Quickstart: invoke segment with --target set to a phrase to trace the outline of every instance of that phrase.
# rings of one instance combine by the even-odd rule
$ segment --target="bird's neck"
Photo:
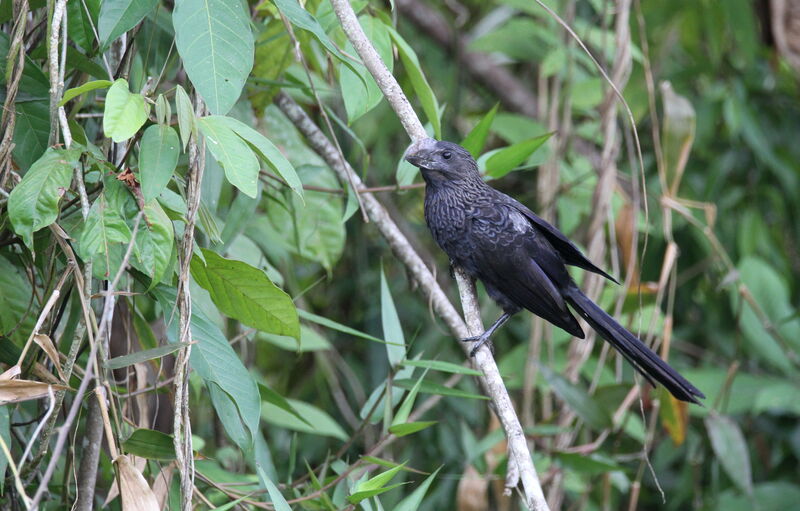
[[[439,179],[433,178],[429,175],[423,174],[423,177],[426,183],[426,195],[455,195],[464,200],[469,201],[475,198],[486,194],[491,188],[479,177],[471,177],[467,176],[462,179],[457,180],[449,179]]]

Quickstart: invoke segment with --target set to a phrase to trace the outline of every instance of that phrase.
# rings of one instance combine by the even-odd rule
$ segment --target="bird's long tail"
[[[634,368],[652,384],[656,385],[653,380],[663,385],[673,396],[680,400],[699,404],[698,398],[705,398],[704,394],[696,388],[665,362],[633,334],[618,323],[613,318],[586,296],[575,286],[571,286],[564,295],[568,302],[596,331],[599,335],[607,341],[623,356],[632,364]]]

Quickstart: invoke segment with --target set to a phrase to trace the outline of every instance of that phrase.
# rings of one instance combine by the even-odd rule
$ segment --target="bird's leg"
[[[504,312],[489,328],[480,335],[461,339],[462,342],[476,342],[476,343],[470,352],[470,356],[473,357],[479,348],[490,339],[494,332],[509,320],[512,315]]]

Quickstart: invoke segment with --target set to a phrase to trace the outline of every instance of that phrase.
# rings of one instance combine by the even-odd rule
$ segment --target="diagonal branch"
[[[522,482],[527,506],[538,511],[548,509],[521,425],[489,348],[479,350],[475,357],[476,366],[483,372],[483,382],[507,436],[510,455],[519,472]],[[360,56],[365,66],[375,79],[381,90],[398,116],[413,142],[428,136],[396,80],[389,71],[364,33],[348,0],[331,0],[334,10],[346,35]],[[473,283],[460,269],[456,275],[469,334],[474,335],[479,334],[483,329]],[[436,284],[426,267],[427,275],[415,276],[421,284]],[[456,332],[459,337],[464,337],[460,332]]]

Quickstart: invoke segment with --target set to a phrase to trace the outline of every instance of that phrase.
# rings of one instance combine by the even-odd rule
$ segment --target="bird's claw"
[[[474,357],[477,352],[482,346],[488,342],[489,348],[493,355],[494,351],[493,344],[489,340],[489,336],[483,335],[479,335],[466,338],[460,339],[460,342],[475,342],[475,344],[470,351],[470,357]]]

